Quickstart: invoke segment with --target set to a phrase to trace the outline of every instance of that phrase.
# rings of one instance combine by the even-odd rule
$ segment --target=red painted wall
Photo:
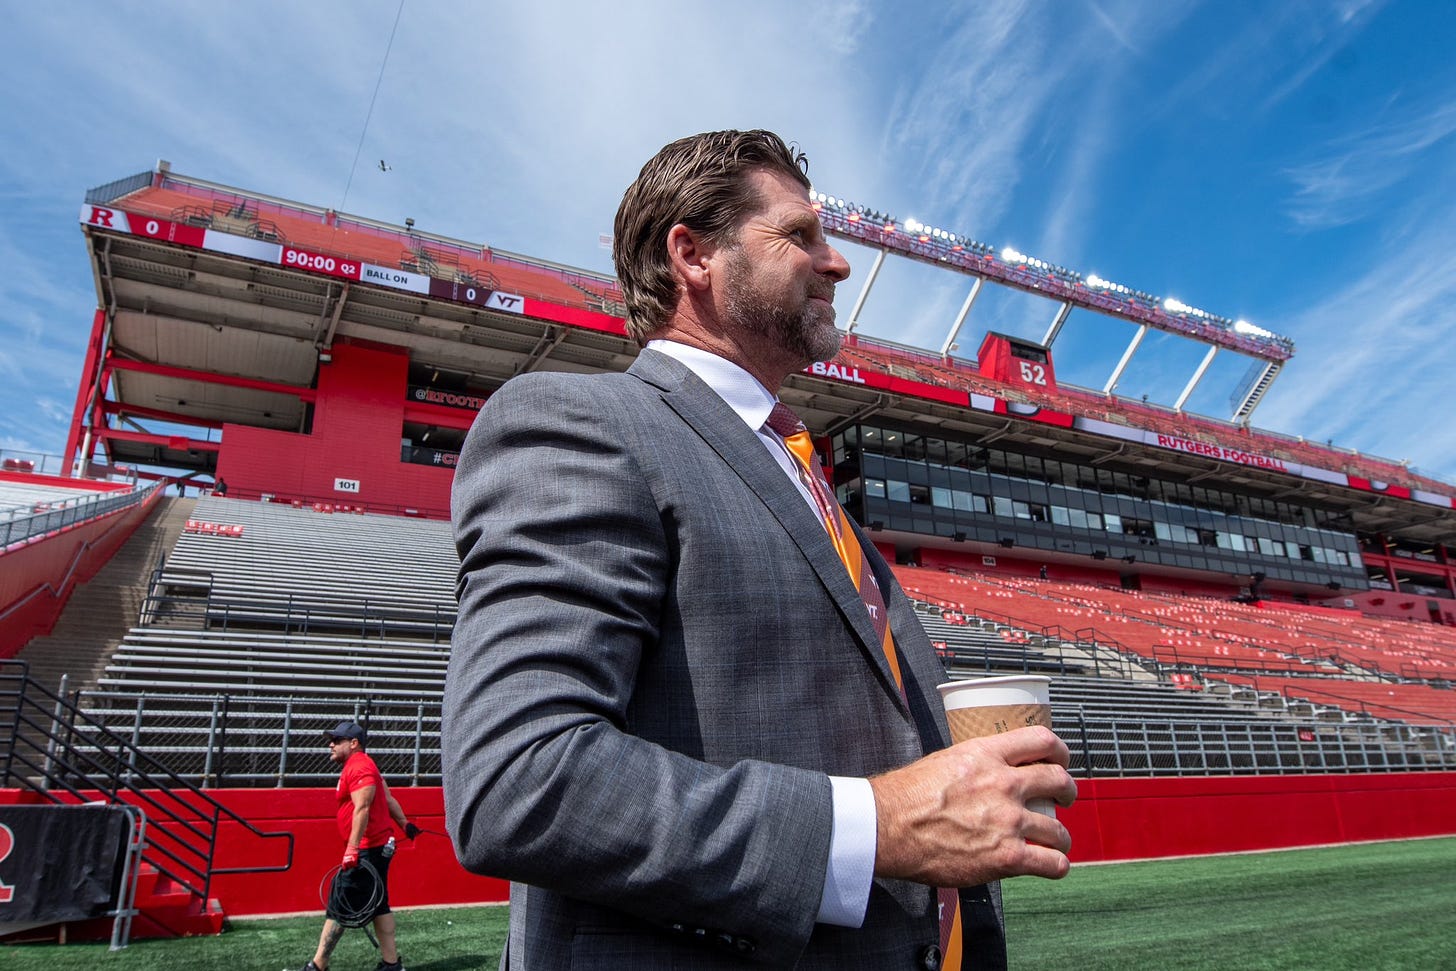
[[[0,658],[12,657],[33,638],[50,632],[76,585],[86,582],[96,574],[146,517],[162,494],[161,489],[142,503],[62,530],[55,534],[9,550],[0,559]]]
[[[1073,836],[1073,864],[1447,835],[1456,835],[1456,772],[1340,775],[1164,778],[1160,779],[1080,779],[1078,803],[1057,813]],[[212,890],[230,917],[322,911],[317,889],[325,874],[339,862],[343,844],[334,820],[334,789],[277,789],[273,790],[210,790],[210,794],[264,831],[292,831],[296,838],[292,870],[284,873],[220,875]],[[414,846],[402,844],[390,872],[390,902],[399,906],[501,902],[509,896],[506,882],[467,873],[456,861],[448,838],[425,833]],[[282,863],[282,847],[261,842],[233,823],[220,828],[218,867]],[[443,832],[443,794],[438,787],[392,789],[409,818],[425,829]],[[40,796],[29,791],[0,790],[0,802],[39,802]]]
[[[400,460],[402,428],[406,405],[408,357],[402,349],[339,343],[333,346],[331,363],[320,365],[312,434],[301,434],[225,424],[217,472],[228,484],[230,497],[251,498],[267,493],[284,500],[295,498],[365,506],[383,511],[416,511],[422,515],[447,516],[452,469],[404,463]],[[358,493],[335,490],[336,478],[358,481]]]
[[[287,830],[295,833],[295,855],[292,870],[284,874],[242,874],[218,876],[213,891],[230,916],[322,910],[318,892],[322,877],[341,860],[344,841],[338,833],[334,815],[336,800],[334,789],[281,790],[213,790],[209,793],[264,831]],[[392,904],[410,906],[427,904],[497,902],[508,898],[508,883],[468,873],[458,864],[448,837],[427,833],[411,844],[398,833],[399,848],[390,867],[389,890]],[[391,788],[409,819],[425,830],[444,833],[442,791],[439,787]],[[235,823],[220,828],[218,866],[244,865],[256,853],[278,853],[280,848],[263,843]]]
[[[1078,780],[1079,798],[1072,808],[1057,811],[1073,836],[1073,863],[1205,854],[1456,834],[1456,773],[1394,773],[1361,775],[1267,776]]]

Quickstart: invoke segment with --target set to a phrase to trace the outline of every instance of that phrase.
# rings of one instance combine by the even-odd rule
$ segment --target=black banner
[[[129,827],[126,813],[114,806],[0,805],[0,925],[47,923],[102,917],[115,906]]]
[[[401,459],[407,463],[447,467],[454,468],[458,458],[458,452],[435,449],[419,446],[407,446],[402,448]]]

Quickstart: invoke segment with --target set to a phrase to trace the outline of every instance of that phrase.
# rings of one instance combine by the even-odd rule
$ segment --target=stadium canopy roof
[[[301,430],[319,361],[344,337],[407,348],[413,362],[465,376],[472,388],[488,392],[517,374],[540,369],[582,372],[624,371],[637,352],[622,327],[615,281],[602,275],[386,224],[175,175],[162,170],[92,190],[86,206],[158,215],[147,226],[105,225],[81,212],[98,300],[110,323],[105,350],[114,375],[105,408],[119,431],[106,442],[113,463],[209,470],[210,456],[139,432],[156,423],[220,428],[226,422],[286,430]],[[1099,435],[806,372],[789,377],[781,395],[819,435],[868,418],[901,422],[989,444],[1051,452],[1064,460],[1111,465],[1150,476],[1239,489],[1249,494],[1325,506],[1360,532],[1390,532],[1417,542],[1453,542],[1456,512],[1268,469]],[[357,265],[346,278],[315,251],[290,246],[264,216],[271,205],[352,231],[356,248],[367,229],[376,237],[366,245],[389,249],[416,292],[366,281]],[[486,280],[465,262],[442,267],[442,252],[490,253],[498,279]],[[151,192],[157,184],[186,188],[200,200],[195,210]],[[228,250],[179,241],[222,226],[229,234]],[[256,242],[271,246],[271,261],[249,254]],[[576,295],[578,308],[556,290],[560,285]]]

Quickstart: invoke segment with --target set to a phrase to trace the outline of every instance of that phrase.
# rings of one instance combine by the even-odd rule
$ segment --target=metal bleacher
[[[389,777],[414,784],[438,784],[440,703],[455,612],[453,593],[457,566],[447,522],[361,514],[347,507],[301,506],[202,498],[172,552],[155,572],[138,624],[127,632],[94,689],[84,692],[83,707],[113,732],[134,741],[174,770],[205,785],[318,785],[335,776],[319,736],[343,716],[364,721],[371,728],[371,751]],[[1449,767],[1456,763],[1449,732],[1393,729],[1369,715],[1333,718],[1291,702],[1281,691],[1161,665],[1112,642],[1095,629],[1016,623],[992,610],[954,609],[921,594],[918,615],[953,679],[1024,672],[1051,675],[1054,726],[1073,750],[1073,769],[1080,774],[1135,775],[1326,771]],[[958,592],[975,586],[997,606],[1025,610],[1026,593],[958,577]],[[904,571],[901,582],[911,586],[925,571]]]
[[[365,721],[371,730],[371,751],[389,774],[416,782],[438,780],[438,717],[455,607],[453,596],[456,563],[447,522],[362,514],[343,506],[300,506],[203,497],[172,553],[156,571],[138,624],[128,631],[86,701],[88,711],[176,766],[212,785],[310,784],[332,775],[319,734],[344,716]]]
[[[1073,768],[1087,774],[1137,775],[1449,768],[1456,763],[1455,695],[1443,680],[1425,684],[1396,684],[1377,673],[1366,672],[1336,651],[1329,661],[1304,640],[1295,643],[1265,627],[1236,632],[1205,630],[1211,638],[1218,634],[1221,652],[1196,655],[1207,667],[1152,650],[1153,640],[1180,641],[1187,617],[1207,615],[1210,606],[1067,583],[1039,583],[1011,578],[955,575],[901,567],[901,581],[919,598],[922,622],[955,679],[1016,672],[1051,675],[1053,726],[1073,750]],[[1146,645],[1139,642],[1144,630],[1157,632]]]

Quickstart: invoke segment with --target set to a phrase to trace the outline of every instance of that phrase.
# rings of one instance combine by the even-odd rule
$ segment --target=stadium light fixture
[[[1252,324],[1245,320],[1239,319],[1234,322],[1232,326],[1234,331],[1240,334],[1270,338],[1274,336],[1271,332]]]
[[[1113,282],[1094,273],[1086,275],[1061,265],[1030,256],[1008,245],[999,251],[1001,261],[1026,267],[1033,276],[1045,277],[1055,287],[1076,287],[1085,283],[1089,288],[1106,291],[1125,302],[1143,305],[1131,308],[1138,316],[1150,311],[1171,318],[1155,324],[1177,332],[1202,335],[1218,342],[1209,328],[1232,333],[1258,343],[1269,343],[1293,351],[1293,341],[1243,321],[1236,321],[1189,305],[1174,297],[1164,297]],[[996,248],[963,235],[934,226],[912,217],[899,223],[889,215],[810,188],[810,200],[817,210],[839,216],[842,221],[831,229],[864,225],[866,220],[881,228],[882,240],[893,248],[896,242],[888,237],[901,227],[912,242],[931,247],[940,261],[951,261],[973,273],[977,268],[973,261],[977,254],[989,258],[998,254]],[[922,258],[932,257],[931,253],[917,247],[909,254]],[[856,238],[867,239],[861,228],[849,233]]]

